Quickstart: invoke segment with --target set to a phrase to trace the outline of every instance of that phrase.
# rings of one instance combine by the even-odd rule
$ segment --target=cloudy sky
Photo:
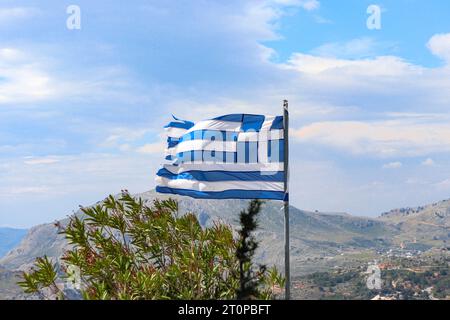
[[[122,189],[141,193],[154,187],[154,173],[162,161],[161,128],[172,114],[194,121],[228,113],[280,113],[283,98],[289,99],[292,119],[291,200],[299,208],[374,216],[392,208],[425,204],[450,197],[450,5],[449,1],[395,0],[351,0],[343,1],[321,0],[199,0],[131,1],[125,6],[122,1],[0,0],[0,226],[26,227],[64,217],[80,205],[88,205]],[[75,3],[81,8],[81,30],[69,30],[66,25],[67,7]],[[366,25],[367,9],[372,3],[381,7],[381,30],[369,30]]]

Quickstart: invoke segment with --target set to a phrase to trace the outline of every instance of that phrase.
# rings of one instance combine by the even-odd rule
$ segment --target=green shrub
[[[27,293],[35,293],[50,292],[52,297],[64,298],[64,291],[58,283],[57,275],[62,274],[60,284],[70,276],[70,270],[77,269],[80,275],[81,293],[84,299],[233,299],[237,297],[241,282],[242,266],[247,270],[251,270],[252,262],[246,259],[242,265],[237,255],[241,243],[233,237],[233,232],[230,226],[216,222],[212,227],[202,228],[195,214],[178,215],[178,203],[173,200],[155,201],[151,207],[147,206],[142,199],[136,199],[124,192],[118,199],[110,196],[103,202],[93,207],[82,208],[85,217],[81,218],[74,216],[68,225],[62,232],[73,247],[63,255],[60,269],[46,257],[37,260],[34,270],[23,275],[23,280],[19,283]],[[274,289],[283,285],[283,279],[274,267],[270,271],[264,268],[251,276],[257,289],[252,291],[255,299],[274,299]],[[255,210],[251,203],[249,210]]]

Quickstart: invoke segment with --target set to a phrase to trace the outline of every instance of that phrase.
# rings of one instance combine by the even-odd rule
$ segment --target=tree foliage
[[[255,238],[254,232],[258,227],[258,221],[257,216],[261,209],[262,203],[260,200],[252,200],[247,210],[243,210],[239,215],[241,227],[239,231],[239,239],[236,254],[239,264],[239,271],[240,285],[237,291],[237,299],[242,300],[247,300],[254,299],[260,295],[259,288],[260,276],[266,273],[266,266],[261,264],[256,272],[254,269],[253,260],[255,252],[258,247],[258,243]]]
[[[244,229],[246,239],[255,228],[241,228],[240,239],[235,239],[231,227],[222,223],[215,223],[212,227],[202,228],[195,214],[191,213],[178,216],[178,203],[173,200],[155,200],[150,207],[141,199],[136,199],[124,191],[119,198],[110,196],[104,201],[92,207],[82,209],[83,217],[73,216],[67,226],[61,230],[72,247],[62,256],[60,265],[53,263],[46,257],[37,259],[35,266],[32,271],[23,275],[23,280],[19,283],[27,293],[41,293],[45,290],[51,293],[50,297],[65,298],[62,284],[74,277],[70,270],[77,269],[79,274],[80,291],[84,299],[232,299],[242,296],[242,267],[251,272],[251,258],[253,254],[248,255],[243,252],[253,252],[256,245],[254,241],[242,242]],[[252,288],[251,293],[256,299],[270,299],[274,297],[274,289],[282,284],[283,279],[275,269],[267,270],[263,268],[256,274],[251,274],[251,285],[243,288]],[[249,212],[255,212],[255,202],[249,206]],[[246,273],[247,281],[251,273]]]

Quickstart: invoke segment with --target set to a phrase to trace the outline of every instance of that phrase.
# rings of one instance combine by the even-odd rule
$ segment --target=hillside
[[[1,227],[0,230],[0,257],[4,256],[5,254],[19,244],[20,242],[27,233],[27,229],[21,229],[7,228]]]
[[[337,268],[354,268],[360,266],[367,266],[367,263],[393,251],[402,253],[401,248],[424,251],[433,247],[446,247],[450,236],[448,228],[450,223],[450,201],[443,201],[432,205],[415,208],[397,209],[384,214],[378,218],[355,217],[344,213],[332,213],[310,212],[291,207],[290,213],[291,221],[291,268],[293,277],[299,277],[318,272],[328,272]],[[37,257],[45,255],[58,259],[67,247],[64,237],[58,233],[54,223],[40,225],[30,229],[19,245],[12,250],[0,260],[0,277],[4,280],[0,285],[0,298],[23,298],[21,292],[10,278],[17,277],[17,271],[28,269]],[[276,265],[281,268],[284,260],[284,216],[281,202],[268,201],[264,205],[259,218],[260,226],[257,236],[261,243],[257,256],[259,261],[271,265]],[[207,226],[217,219],[236,227],[239,212],[247,206],[248,201],[240,200],[200,200],[174,196],[179,202],[180,213],[193,212],[197,214],[202,225]],[[158,195],[153,191],[135,195],[150,203],[156,198],[167,198],[167,196]],[[67,224],[68,219],[64,219],[59,222],[63,225]]]
[[[411,246],[421,246],[425,249],[438,246],[445,246],[450,245],[450,200],[447,200],[420,207],[395,209],[381,215],[379,220],[396,226],[401,231],[399,235],[395,237],[395,241]]]
[[[343,214],[330,214],[307,212],[291,206],[291,235],[293,272],[302,273],[309,267],[301,262],[326,256],[332,256],[348,250],[378,247],[386,247],[390,245],[390,238],[395,234],[396,229],[384,222],[373,219],[354,217]],[[57,234],[54,224],[44,224],[31,229],[23,240],[21,244],[0,260],[0,264],[10,270],[27,268],[37,256],[47,255],[51,257],[59,257],[66,245],[63,236]],[[279,264],[283,257],[283,232],[284,220],[280,202],[266,202],[260,216],[260,229],[258,236],[261,242],[259,259],[269,264]],[[219,219],[236,226],[238,213],[247,206],[248,201],[240,200],[226,200],[222,201],[208,200],[196,200],[184,197],[175,197],[179,200],[181,213],[189,211],[197,213],[202,224],[209,225],[215,220]],[[158,195],[153,191],[135,195],[144,199],[150,203]],[[60,221],[63,225],[67,223],[67,219]]]
[[[388,255],[380,256],[377,261],[381,269],[382,290],[371,289],[367,288],[367,265],[354,265],[347,268],[343,268],[322,272],[318,272],[293,279],[294,295],[295,299],[308,300],[397,300],[450,300],[450,251],[445,249],[433,249],[408,258]]]
[[[0,259],[0,265],[9,270],[25,270],[32,264],[35,258],[45,255],[52,257],[59,257],[63,251],[63,249],[66,245],[65,240],[63,235],[59,235],[54,224],[42,224],[34,227],[30,229],[19,245],[14,248],[10,252]],[[67,219],[62,221],[67,223]]]

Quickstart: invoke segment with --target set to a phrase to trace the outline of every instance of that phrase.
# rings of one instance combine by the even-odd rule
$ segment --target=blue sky
[[[0,225],[26,227],[64,217],[80,205],[88,205],[122,189],[141,193],[154,187],[154,174],[162,159],[161,129],[172,113],[194,121],[233,112],[279,114],[284,97],[290,100],[292,119],[291,198],[294,205],[304,209],[328,211],[344,211],[357,215],[375,216],[391,208],[424,204],[450,198],[450,3],[443,1],[393,0],[387,1],[266,0],[134,1],[126,6],[118,1],[4,1],[0,2]],[[367,7],[372,4],[381,7],[382,30],[370,30],[366,27]],[[75,3],[81,8],[81,30],[68,30],[66,7]]]

